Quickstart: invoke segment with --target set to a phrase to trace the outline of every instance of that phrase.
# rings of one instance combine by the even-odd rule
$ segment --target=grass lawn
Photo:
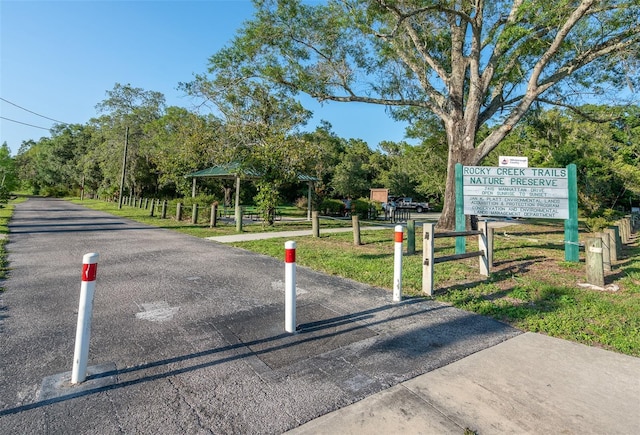
[[[154,217],[150,217],[150,210],[137,207],[124,206],[120,210],[117,203],[86,199],[82,201],[76,198],[67,199],[71,202],[150,225],[170,229],[197,237],[210,237],[237,234],[235,224],[232,219],[219,219],[216,227],[210,229],[210,209],[203,210],[198,213],[198,223],[192,225],[190,215],[191,209],[185,210],[184,217],[180,222],[175,219],[176,209],[167,210],[167,219],[160,219],[161,211],[155,210]],[[262,232],[269,232],[311,229],[311,222],[306,220],[306,214],[292,206],[280,209],[283,215],[280,219],[275,221],[273,226],[263,225],[259,220],[243,226],[243,233]],[[351,227],[351,219],[322,219],[322,228]]]
[[[605,277],[606,283],[617,285],[618,291],[601,291],[582,288],[577,284],[585,282],[586,276],[583,251],[579,263],[564,262],[563,221],[520,222],[496,230],[494,244],[494,263],[489,280],[478,273],[477,258],[437,264],[434,269],[435,299],[462,309],[492,317],[526,331],[532,331],[640,357],[640,246],[637,239],[633,244],[624,247],[622,256]],[[296,261],[299,265],[386,289],[391,293],[393,272],[393,229],[374,231],[363,231],[361,235],[362,246],[354,246],[352,233],[323,234],[321,238],[303,237],[297,239]],[[175,230],[198,237],[235,234],[235,226],[229,222],[211,230],[206,223],[192,224],[169,219],[149,218],[149,211],[125,206],[119,211],[116,204],[84,200],[83,205],[142,222]],[[403,291],[405,295],[420,296],[422,268],[421,237],[416,236],[416,254],[403,259]],[[236,247],[279,258],[283,257],[284,238],[234,243]],[[311,228],[310,222],[281,220],[271,228],[258,224],[244,226],[244,232],[276,231]],[[454,252],[454,238],[437,238],[436,243],[436,257]],[[321,227],[350,226],[350,220],[321,220]],[[468,239],[468,251],[477,249],[476,237]],[[581,242],[587,236],[581,231]]]
[[[583,253],[580,263],[564,262],[563,224],[534,225],[518,224],[497,230],[494,241],[494,263],[489,280],[479,274],[477,258],[437,264],[434,268],[435,299],[465,310],[492,317],[526,331],[538,332],[640,357],[640,249],[637,242],[632,246],[625,247],[620,261],[613,265],[613,271],[606,276],[606,283],[618,285],[619,291],[599,291],[579,287],[577,283],[584,283],[586,275]],[[393,285],[393,234],[390,230],[362,232],[362,246],[354,246],[351,233],[329,234],[317,239],[306,237],[297,240],[296,262],[300,265],[390,290]],[[421,295],[422,257],[421,237],[416,237],[416,255],[403,257],[403,294],[415,296]],[[282,257],[284,238],[235,243],[234,246],[276,257]],[[436,257],[454,253],[454,239],[436,239]],[[476,250],[477,244],[474,238],[467,238],[469,250]]]

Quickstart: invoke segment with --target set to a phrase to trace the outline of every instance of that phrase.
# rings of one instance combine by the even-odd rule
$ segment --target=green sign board
[[[565,168],[532,168],[464,166],[456,164],[456,231],[465,231],[465,215],[558,219],[565,220],[565,261],[579,262],[577,212],[577,175],[576,167],[573,163]],[[464,237],[458,237],[456,243],[456,254],[465,252]]]
[[[568,192],[568,172],[566,168],[528,168],[464,166],[462,172],[463,176],[464,214],[471,215],[517,217],[530,217],[554,219],[567,219],[569,215]]]

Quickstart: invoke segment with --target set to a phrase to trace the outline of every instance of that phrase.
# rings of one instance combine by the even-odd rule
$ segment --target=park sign
[[[556,219],[569,219],[568,172],[566,168],[535,168],[463,166],[462,170],[463,180],[464,215],[471,215]]]
[[[577,179],[577,168],[575,164],[570,164],[565,168],[482,167],[476,166],[467,166],[457,163],[455,167],[456,193],[455,215],[456,221],[455,229],[464,233],[466,226],[466,215],[525,217],[552,219],[564,219],[565,235],[565,261],[579,262]],[[465,237],[456,237],[456,255],[465,252]]]

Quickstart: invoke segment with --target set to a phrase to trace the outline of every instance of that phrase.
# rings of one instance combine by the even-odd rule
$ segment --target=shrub
[[[69,189],[64,188],[59,186],[45,186],[40,189],[39,192],[42,196],[49,197],[61,198],[69,195]]]
[[[320,213],[327,215],[344,215],[345,209],[345,204],[341,200],[333,199],[324,199],[320,206]]]
[[[187,207],[191,208],[193,204],[197,204],[201,207],[210,207],[212,203],[220,200],[213,195],[204,195],[202,194],[195,197],[195,198],[191,197],[187,197],[176,200],[176,203],[180,201],[183,205],[183,207]]]
[[[585,225],[590,232],[599,232],[611,224],[606,218],[602,217],[593,217],[585,219]]]
[[[357,215],[363,219],[376,219],[378,215],[382,212],[382,207],[380,203],[376,201],[372,201],[366,198],[359,198],[359,199],[352,201],[352,208],[351,213]]]
[[[295,200],[295,207],[302,210],[307,210],[308,206],[308,199],[305,197],[300,197]]]

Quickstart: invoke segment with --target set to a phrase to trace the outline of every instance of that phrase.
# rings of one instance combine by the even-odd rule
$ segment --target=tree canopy
[[[536,101],[563,106],[575,105],[586,97],[602,99],[625,88],[635,89],[639,83],[638,66],[640,47],[640,0],[427,0],[423,1],[363,0],[334,0],[318,5],[296,0],[256,0],[256,17],[247,23],[229,46],[211,57],[209,73],[217,80],[233,83],[255,80],[268,82],[281,90],[306,93],[321,101],[360,102],[387,105],[399,117],[413,121],[437,118],[442,124],[448,149],[445,207],[440,223],[450,229],[454,223],[454,167],[456,163],[477,165],[508,135]],[[195,78],[201,87],[210,82],[210,77],[202,75]]]

